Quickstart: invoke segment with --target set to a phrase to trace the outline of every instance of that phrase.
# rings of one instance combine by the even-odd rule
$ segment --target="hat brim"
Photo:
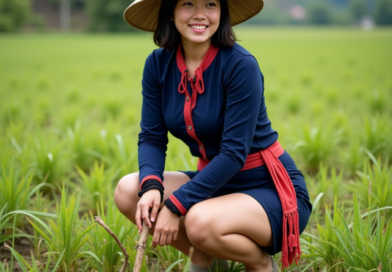
[[[163,0],[135,0],[124,12],[124,19],[127,23],[136,28],[144,31],[153,32],[156,30],[159,15],[159,11],[162,1]],[[228,8],[230,13],[230,19],[232,26],[237,25],[251,18],[257,14],[263,9],[264,5],[264,0],[227,0],[228,4]]]

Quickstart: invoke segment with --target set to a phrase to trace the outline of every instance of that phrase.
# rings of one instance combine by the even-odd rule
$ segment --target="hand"
[[[137,226],[139,230],[139,234],[141,233],[142,229],[142,220],[147,223],[146,224],[150,229],[152,226],[152,222],[155,222],[160,205],[161,195],[158,189],[151,189],[143,194],[137,205],[136,213],[135,218]],[[151,216],[151,222],[150,220],[149,212],[152,207]]]
[[[178,233],[179,229],[180,218],[175,214],[169,210],[165,205],[160,212],[157,220],[153,237],[152,245],[155,249],[158,243],[160,246],[169,245],[174,241],[177,240]]]

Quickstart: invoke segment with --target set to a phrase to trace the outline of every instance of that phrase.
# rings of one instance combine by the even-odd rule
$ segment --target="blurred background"
[[[0,32],[27,31],[114,31],[135,31],[128,27],[122,19],[123,9],[133,1],[129,0],[112,0],[108,1],[102,0],[0,0]],[[355,25],[370,29],[377,25],[392,25],[392,0],[299,0],[295,1],[287,0],[266,0],[265,8],[262,13],[245,23],[256,25],[335,25],[344,26]]]
[[[113,243],[110,236],[97,227],[86,233],[86,226],[94,226],[93,215],[99,214],[120,235],[132,257],[135,253],[134,246],[138,236],[133,225],[115,207],[113,197],[118,181],[127,174],[138,171],[138,138],[142,100],[141,83],[146,58],[157,47],[152,40],[152,34],[136,30],[123,21],[123,12],[131,0],[0,0],[0,245],[6,242],[30,262],[34,263],[30,250],[42,264],[61,261],[61,272],[84,267],[86,271],[117,271],[121,264],[120,248]],[[279,141],[290,154],[305,177],[313,210],[309,223],[301,238],[301,248],[305,254],[300,263],[302,271],[392,271],[392,76],[392,0],[265,0],[265,9],[252,19],[234,28],[240,44],[256,57],[265,80],[265,101],[272,126],[279,134]],[[170,134],[165,171],[196,170],[197,159],[191,156],[188,147]],[[167,268],[177,260],[183,262],[171,271],[183,272],[188,259],[172,247],[146,248],[152,264]],[[13,271],[11,252],[0,246],[0,272]],[[43,227],[52,233],[50,237],[40,232]],[[85,244],[69,237],[84,237]],[[377,227],[361,228],[369,225],[377,219]],[[295,265],[283,271],[299,271]],[[68,251],[64,260],[57,252]],[[25,215],[29,216],[38,226],[28,222]],[[354,232],[344,227],[353,224]],[[79,251],[87,252],[87,256],[80,256]],[[230,271],[243,271],[240,266]],[[352,211],[358,220],[353,223]]]

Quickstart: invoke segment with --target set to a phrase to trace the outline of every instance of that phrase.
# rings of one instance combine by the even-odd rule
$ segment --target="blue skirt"
[[[211,198],[233,193],[245,193],[257,200],[267,213],[272,230],[273,242],[271,247],[259,247],[271,255],[281,252],[282,246],[283,214],[280,199],[271,176],[265,165],[259,167],[239,172],[234,176],[222,187],[211,196]],[[312,205],[310,202],[308,192],[304,178],[300,170],[298,170],[291,156],[285,151],[279,158],[289,175],[293,184],[296,193],[299,218],[299,224],[300,234],[305,229],[312,211]],[[179,171],[188,175],[191,180],[199,171]]]

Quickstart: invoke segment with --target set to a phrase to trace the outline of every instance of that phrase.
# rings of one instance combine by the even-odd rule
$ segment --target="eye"
[[[208,3],[207,6],[209,7],[213,7],[217,5],[214,3]]]
[[[194,5],[190,2],[186,2],[182,5],[185,6],[191,6]]]

